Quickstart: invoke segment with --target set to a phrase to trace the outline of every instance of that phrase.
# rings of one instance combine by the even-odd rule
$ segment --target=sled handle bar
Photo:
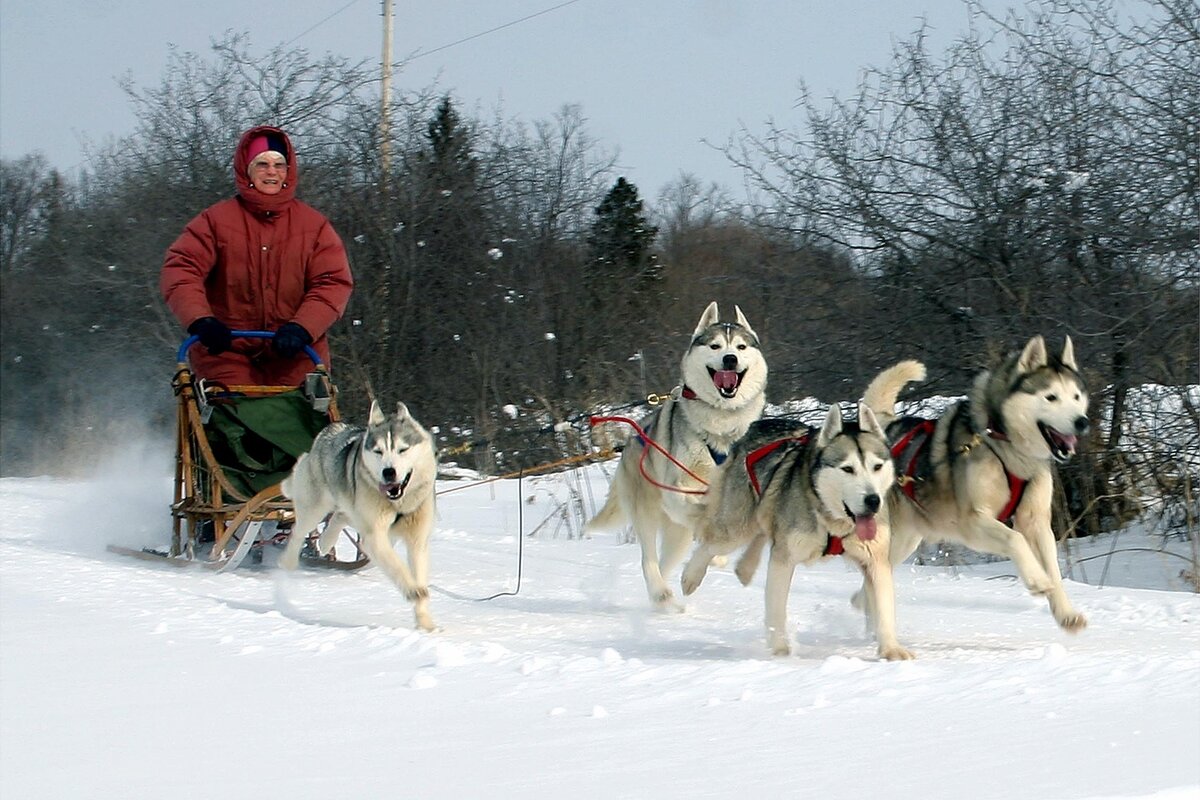
[[[255,330],[231,330],[231,336],[235,338],[270,339],[275,338],[275,332]],[[181,363],[186,362],[188,349],[194,344],[200,341],[200,337],[194,334],[188,336],[182,343],[177,354],[177,361]],[[322,365],[322,360],[320,356],[311,345],[304,345],[303,351],[317,367]]]

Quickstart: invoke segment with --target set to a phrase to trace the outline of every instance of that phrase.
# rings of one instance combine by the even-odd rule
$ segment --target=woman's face
[[[262,194],[273,195],[281,191],[287,175],[287,165],[286,161],[274,155],[262,154],[253,160],[249,168],[249,176],[251,184]]]

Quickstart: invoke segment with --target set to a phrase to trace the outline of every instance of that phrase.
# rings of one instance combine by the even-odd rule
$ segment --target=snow
[[[896,578],[899,636],[919,656],[914,662],[876,662],[873,642],[847,601],[859,580],[838,558],[798,570],[789,607],[795,654],[770,658],[762,634],[762,578],[744,589],[727,569],[713,569],[682,615],[654,613],[645,597],[636,547],[617,536],[577,538],[578,520],[606,493],[605,466],[520,482],[443,481],[433,556],[435,634],[414,632],[410,608],[377,571],[280,573],[268,567],[227,572],[154,564],[105,552],[105,544],[163,545],[168,527],[168,446],[147,445],[101,467],[105,478],[5,478],[0,487],[0,798],[474,798],[872,797],[1193,800],[1200,796],[1200,597],[1181,589],[1184,560],[1133,548],[1161,549],[1161,540],[1131,532],[1076,546],[1078,560],[1116,549],[1104,586],[1095,586],[1106,560],[1076,561],[1067,590],[1091,623],[1078,637],[1057,630],[1043,601],[1026,595],[1004,562],[955,569],[902,565]]]

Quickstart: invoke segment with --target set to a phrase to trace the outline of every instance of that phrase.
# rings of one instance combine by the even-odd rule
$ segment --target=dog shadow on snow
[[[411,628],[411,625],[395,624],[388,624],[388,614],[354,614],[347,610],[342,610],[336,615],[325,613],[317,614],[292,603],[257,603],[220,597],[209,594],[199,595],[224,607],[238,611],[245,611],[266,616],[273,616],[300,624],[319,627],[340,628]],[[398,613],[403,614],[405,610],[401,609]]]
[[[585,652],[613,649],[626,658],[708,661],[741,661],[770,657],[762,645],[760,626],[731,624],[714,631],[708,614],[666,614],[646,607],[636,600],[622,602],[588,593],[581,596],[549,599],[542,597],[503,597],[503,611],[517,618],[573,618],[576,622],[555,634],[556,640],[570,644]],[[594,618],[597,624],[578,628],[577,621],[584,618]]]
[[[331,607],[327,604],[317,610],[295,600],[294,595],[295,588],[288,576],[276,573],[272,579],[273,593],[271,601],[259,602],[218,596],[214,594],[196,594],[232,610],[249,612],[269,617],[277,617],[299,624],[317,627],[340,628],[372,628],[413,629],[407,608],[399,604],[395,607],[369,610],[358,608],[348,604]]]

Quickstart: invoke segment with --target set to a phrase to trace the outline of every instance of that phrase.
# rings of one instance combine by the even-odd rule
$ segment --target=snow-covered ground
[[[898,627],[916,662],[877,662],[872,640],[847,602],[859,579],[837,559],[798,571],[789,606],[795,655],[769,657],[762,636],[762,577],[745,589],[728,570],[713,570],[682,615],[654,614],[645,596],[636,547],[613,536],[578,539],[553,516],[573,488],[586,506],[601,499],[607,487],[599,467],[577,475],[479,485],[443,494],[433,551],[435,635],[413,632],[409,607],[376,570],[298,573],[285,584],[282,604],[275,570],[243,568],[223,575],[204,568],[161,566],[104,552],[106,544],[163,545],[170,484],[161,448],[150,447],[137,458],[105,466],[105,479],[0,479],[0,797],[9,800],[49,799],[564,798],[896,797],[1053,800],[1200,797],[1200,597],[1182,590],[1183,559],[1138,550],[1115,554],[1100,588],[1105,559],[1084,561],[1067,589],[1091,624],[1079,637],[1059,632],[1045,607],[1012,580],[1008,563],[957,569],[903,566],[897,574]],[[1115,548],[1159,548],[1161,541],[1123,533]],[[1114,547],[1107,538],[1078,548],[1081,559]],[[517,595],[475,600],[516,586],[518,562],[522,577]]]

